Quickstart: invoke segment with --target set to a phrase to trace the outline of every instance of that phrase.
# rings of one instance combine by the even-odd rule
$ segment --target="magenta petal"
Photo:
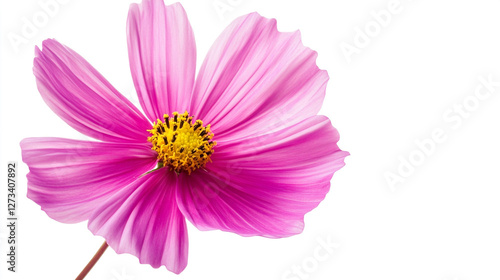
[[[178,274],[183,271],[187,264],[188,250],[188,240],[185,219],[178,209],[175,197],[176,181],[175,174],[165,168],[161,168],[138,179],[96,209],[89,221],[88,227],[96,235],[103,236],[111,247],[118,253],[127,253],[137,256],[141,263],[145,263],[157,268],[164,264],[170,271]]]
[[[293,126],[268,135],[230,142],[219,141],[212,157],[213,162],[207,165],[207,170],[197,170],[190,175],[180,174],[177,192],[177,201],[182,212],[196,227],[202,230],[217,229],[233,232],[246,236],[257,235],[269,237],[284,237],[300,233],[303,228],[303,215],[316,207],[324,198],[329,189],[331,179],[334,173],[344,165],[344,159],[349,153],[340,150],[336,144],[340,136],[325,116],[315,116]]]
[[[175,111],[182,113],[187,110],[194,82],[196,63],[196,47],[193,32],[185,12],[181,4],[177,3],[166,7],[162,0],[146,0],[139,4],[131,4],[128,20],[128,42],[130,66],[135,86],[143,109],[151,121],[162,119],[164,114],[169,114]]]
[[[146,141],[148,134],[147,129],[151,128],[150,124],[140,111],[124,97],[87,62],[77,53],[54,40],[44,40],[42,50],[36,49],[36,56],[34,60],[34,73],[37,79],[38,88],[44,100],[55,113],[71,126],[80,132],[99,140],[115,142],[129,142],[142,143]]]
[[[71,223],[81,222],[88,219],[92,211],[118,190],[130,183],[142,174],[154,167],[156,156],[148,144],[126,144],[91,142],[57,138],[27,138],[22,141],[21,145],[23,161],[28,165],[30,171],[27,176],[28,182],[28,197],[40,205],[45,212],[52,218],[60,222]]]
[[[270,128],[276,131],[284,127],[292,125],[317,114],[322,104],[328,79],[328,73],[319,69],[316,64],[317,53],[303,46],[299,32],[289,33],[277,32],[276,20],[264,18],[254,13],[235,20],[219,37],[210,50],[199,72],[191,103],[193,115],[212,125],[212,129],[217,138],[235,139],[254,134],[268,133]]]

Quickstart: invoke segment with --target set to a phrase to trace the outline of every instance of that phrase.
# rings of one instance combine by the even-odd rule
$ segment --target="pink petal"
[[[317,53],[302,45],[299,32],[289,33],[277,32],[276,20],[264,18],[254,13],[237,19],[224,31],[211,48],[200,70],[191,102],[192,114],[206,123],[212,124],[212,129],[217,138],[236,139],[250,135],[273,131],[292,125],[317,114],[324,98],[328,74],[317,67],[316,62]]]
[[[34,60],[34,73],[37,79],[38,88],[44,100],[55,113],[71,126],[82,133],[96,139],[113,142],[130,142],[141,143],[145,142],[149,134],[146,129],[151,129],[151,125],[138,109],[125,98],[86,61],[74,51],[54,40],[50,39],[43,42],[43,50],[36,49],[36,56]]]
[[[145,0],[140,4],[131,4],[128,20],[128,41],[130,65],[134,82],[143,109],[151,121],[162,119],[164,114],[169,114],[175,111],[182,112],[188,109],[189,100],[194,82],[196,62],[196,49],[194,35],[186,14],[181,4],[177,3],[166,7],[162,0]]]
[[[183,271],[187,264],[188,250],[188,240],[185,219],[178,209],[175,198],[176,175],[165,168],[161,168],[142,177],[115,195],[109,200],[97,208],[89,220],[89,229],[96,235],[103,236],[111,247],[118,253],[127,253],[137,256],[140,262],[149,264],[156,268],[165,265],[167,269],[177,274]]]
[[[198,170],[190,175],[180,174],[177,192],[177,201],[182,214],[201,230],[217,229],[233,232],[246,236],[257,235],[269,237],[284,237],[300,233],[304,227],[303,216],[317,206],[324,198],[329,189],[331,179],[334,173],[344,165],[344,159],[349,153],[340,150],[336,144],[340,136],[325,116],[315,116],[293,126],[271,134],[229,142],[219,142],[212,157],[213,162],[207,165],[207,170]]]
[[[93,210],[120,189],[133,181],[142,174],[153,168],[156,161],[155,153],[148,144],[124,144],[81,141],[59,138],[27,138],[22,141],[21,145],[23,161],[27,164],[30,170],[27,176],[28,180],[28,197],[40,205],[45,212],[52,218],[60,222],[71,223],[81,222],[88,219]]]

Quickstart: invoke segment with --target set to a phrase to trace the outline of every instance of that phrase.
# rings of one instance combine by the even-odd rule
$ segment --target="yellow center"
[[[210,131],[210,125],[204,127],[202,120],[196,120],[193,124],[193,116],[189,116],[188,112],[181,114],[174,112],[172,116],[164,114],[164,122],[158,119],[151,130],[147,130],[153,135],[147,139],[153,144],[152,149],[158,153],[159,166],[169,166],[170,169],[178,173],[185,172],[189,174],[200,167],[204,167],[207,162],[211,161],[210,158],[213,153],[213,148],[217,143],[211,140],[214,134]]]

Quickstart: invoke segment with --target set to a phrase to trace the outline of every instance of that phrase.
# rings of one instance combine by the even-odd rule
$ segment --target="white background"
[[[345,165],[332,179],[332,189],[320,206],[306,216],[306,228],[301,235],[285,239],[246,238],[218,231],[201,232],[189,225],[190,251],[188,268],[178,277],[164,268],[156,269],[140,264],[134,256],[117,254],[109,248],[87,279],[117,280],[130,279],[321,279],[447,280],[500,279],[500,180],[499,176],[500,142],[500,87],[493,88],[495,92],[479,101],[473,95],[482,77],[500,81],[500,2],[492,0],[462,1],[401,0],[397,10],[383,26],[374,22],[373,13],[388,9],[389,0],[323,1],[208,0],[204,1],[182,1],[194,30],[198,52],[198,66],[216,37],[232,19],[253,11],[277,19],[280,31],[301,30],[304,44],[319,52],[318,65],[329,72],[331,78],[321,114],[329,116],[341,135],[340,147],[350,152]],[[125,27],[129,1],[69,0],[20,46],[14,47],[9,40],[13,33],[22,37],[23,18],[33,22],[33,17],[43,11],[37,0],[2,1],[0,5],[1,179],[0,204],[1,232],[0,279],[74,279],[104,240],[89,233],[85,223],[67,225],[52,220],[33,202],[26,198],[26,166],[21,162],[20,139],[32,136],[56,136],[86,140],[52,113],[39,96],[32,71],[34,47],[47,38],[54,38],[76,50],[104,75],[116,88],[137,104],[128,64]],[[12,160],[19,162],[18,203],[18,273],[6,271],[6,163]],[[440,129],[446,139],[422,158],[415,141],[431,137],[434,129]],[[337,245],[325,259],[316,260],[314,252],[321,249],[319,240],[331,239]],[[398,171],[402,160],[408,160],[412,154],[416,163],[412,174]],[[469,109],[465,118],[448,111],[465,100]],[[213,3],[232,3],[232,8],[220,16]],[[363,30],[370,28],[369,42],[360,43],[357,28]],[[391,187],[385,177],[388,172],[405,180]],[[340,46],[357,47],[357,53],[347,57]],[[292,266],[298,266],[305,275],[292,274]],[[443,113],[454,117],[453,121],[443,119]]]

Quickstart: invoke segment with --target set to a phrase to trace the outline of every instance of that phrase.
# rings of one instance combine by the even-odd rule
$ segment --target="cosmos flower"
[[[179,274],[186,266],[188,257],[188,238],[186,219],[200,230],[222,230],[246,236],[286,237],[300,233],[304,226],[304,215],[318,205],[328,192],[333,173],[341,168],[348,153],[340,150],[337,145],[339,135],[327,117],[317,115],[324,98],[328,75],[316,65],[317,53],[302,45],[299,32],[289,33],[278,32],[275,19],[268,19],[254,13],[238,18],[226,28],[210,49],[195,80],[196,52],[194,36],[185,12],[180,4],[165,6],[162,0],[145,0],[140,4],[131,4],[127,25],[130,68],[141,106],[142,112],[123,96],[83,58],[71,49],[51,39],[44,41],[42,49],[36,49],[34,68],[38,89],[47,105],[70,126],[97,141],[86,141],[57,138],[28,138],[21,142],[23,161],[29,166],[28,183],[28,197],[38,204],[51,218],[64,223],[76,223],[88,220],[88,228],[93,234],[102,236],[117,253],[129,253],[156,268],[164,265],[169,270]]]

